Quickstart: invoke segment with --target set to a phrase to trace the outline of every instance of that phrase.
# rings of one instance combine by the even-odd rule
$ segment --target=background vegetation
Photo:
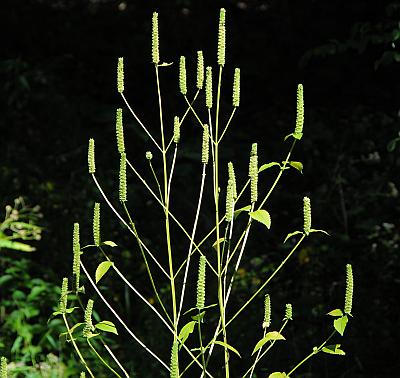
[[[270,203],[275,225],[266,239],[262,232],[253,240],[243,266],[236,299],[239,303],[264,274],[272,269],[282,253],[282,236],[301,222],[301,197],[309,194],[313,203],[313,219],[333,237],[314,237],[272,285],[274,308],[279,309],[292,297],[295,318],[288,337],[292,343],[291,352],[273,354],[270,361],[277,370],[291,364],[325,336],[327,319],[322,316],[343,295],[343,265],[352,262],[355,279],[354,320],[344,344],[348,356],[338,359],[321,356],[303,369],[299,377],[379,377],[393,375],[400,368],[396,343],[399,339],[400,317],[398,301],[400,257],[398,146],[399,121],[400,1],[255,1],[177,0],[173,1],[43,0],[4,0],[1,4],[3,29],[7,38],[3,39],[0,66],[1,127],[0,194],[2,206],[13,205],[15,197],[23,196],[29,205],[40,205],[43,218],[29,218],[43,228],[41,240],[28,241],[38,249],[30,254],[2,248],[0,252],[0,353],[21,364],[22,376],[45,377],[44,368],[25,369],[22,365],[56,364],[65,376],[76,376],[74,357],[68,346],[58,343],[59,323],[45,323],[57,302],[60,277],[69,274],[72,256],[72,223],[78,221],[89,242],[92,203],[100,198],[87,173],[86,152],[88,137],[95,136],[99,174],[107,189],[117,194],[117,154],[113,144],[115,107],[122,105],[115,89],[116,58],[123,55],[127,66],[126,93],[150,123],[156,103],[154,79],[150,67],[150,23],[152,10],[158,10],[160,15],[161,53],[166,62],[176,62],[183,50],[193,62],[196,49],[204,49],[206,58],[215,56],[215,27],[219,7],[224,6],[228,11],[229,45],[227,60],[242,67],[242,100],[239,114],[229,137],[230,148],[224,158],[234,159],[254,141],[259,141],[260,162],[280,159],[283,136],[293,129],[295,116],[295,91],[298,81],[305,86],[305,136],[294,156],[305,165],[303,177],[289,171]],[[146,312],[139,312],[135,298],[129,296],[121,285],[107,279],[102,283],[115,293],[116,302],[132,326],[160,350],[169,350],[169,343],[159,339],[157,330]],[[129,239],[109,213],[104,212],[103,227],[122,248],[120,256],[132,279],[147,290],[148,284],[134,241]],[[140,217],[138,225],[155,246],[161,244],[151,213],[152,202],[137,182],[130,182],[130,200]],[[127,339],[122,331],[112,345],[133,370],[152,373],[158,371],[136,345],[126,346]],[[127,149],[145,169],[146,138],[129,117],[127,121]],[[187,178],[193,171],[195,140],[188,129],[177,184],[181,191],[189,190]],[[250,350],[260,335],[250,325],[261,323],[259,302],[241,318],[250,327],[238,329],[236,337],[248,340]],[[176,77],[165,83],[166,92],[178,94],[177,81]],[[180,213],[195,206],[178,193]],[[177,108],[184,106],[178,96],[170,95],[168,103]],[[283,316],[277,312],[272,315],[278,320]],[[247,172],[245,160],[241,172]]]

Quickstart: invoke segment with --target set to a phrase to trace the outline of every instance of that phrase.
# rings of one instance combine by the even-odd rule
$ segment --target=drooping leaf
[[[335,317],[339,317],[343,316],[343,314],[342,310],[338,309],[334,309],[336,310],[333,310],[327,313],[326,315],[329,315]]]
[[[189,336],[193,331],[196,324],[196,322],[195,321],[191,321],[184,326],[183,325],[178,337],[181,341],[183,345]]]
[[[297,170],[301,173],[303,173],[303,164],[301,162],[295,161],[289,161],[289,165]]]
[[[222,237],[220,238],[216,241],[214,243],[212,246],[215,250],[217,250],[217,246],[221,243],[225,241],[225,239],[226,238]]]
[[[341,336],[343,336],[346,326],[348,322],[348,318],[345,314],[344,316],[334,320],[334,327]]]
[[[259,173],[265,170],[274,166],[279,166],[280,168],[280,164],[277,162],[269,162],[271,163],[267,163],[260,166],[258,170]]]
[[[301,231],[295,231],[293,232],[288,234],[285,239],[284,242],[284,243],[290,238],[293,236],[297,235],[298,234],[303,234],[303,232]]]
[[[271,373],[268,377],[269,378],[284,378],[288,377],[285,373],[281,372],[273,372],[275,373]]]
[[[111,241],[106,241],[102,242],[103,245],[107,245],[111,247],[116,247],[117,245],[115,242]]]
[[[310,229],[310,233],[316,232],[320,232],[325,234],[329,236],[331,235],[327,232],[323,230],[319,229]]]
[[[251,209],[251,205],[247,205],[249,206],[246,206],[242,208],[238,209],[234,211],[234,219],[236,219],[239,215],[241,213],[245,211],[246,212],[247,212]]]
[[[95,276],[96,284],[100,281],[100,280],[113,264],[113,262],[109,261],[105,261],[101,263],[100,263],[96,270]]]
[[[340,348],[341,344],[336,344],[332,345],[329,345],[325,347],[322,348],[322,351],[328,354],[341,355],[345,355],[346,353],[342,350]]]
[[[263,209],[260,209],[249,213],[250,217],[263,224],[269,229],[270,229],[271,225],[271,219],[270,215],[267,211]]]
[[[37,249],[27,244],[15,241],[4,239],[0,239],[0,249],[4,248],[16,250],[23,252],[32,252],[36,250]]]
[[[264,338],[258,341],[252,353],[252,355],[260,349],[266,342],[276,340],[285,340],[284,336],[282,336],[279,332],[275,331],[270,331],[272,332],[268,332]]]
[[[80,322],[78,323],[75,324],[75,325],[70,328],[71,335],[76,329],[77,328],[82,325],[86,323]]]
[[[241,355],[240,354],[235,348],[228,344],[221,341],[219,341],[217,340],[212,343],[219,345],[223,347],[225,347],[230,350],[236,354],[241,358]]]
[[[96,324],[95,323],[95,328],[100,330],[103,331],[113,333],[117,335],[118,335],[118,333],[115,325],[110,321],[102,321]]]
[[[202,323],[205,313],[205,311],[202,311],[201,313],[194,316],[192,316],[192,320],[196,321],[196,322],[200,320]]]

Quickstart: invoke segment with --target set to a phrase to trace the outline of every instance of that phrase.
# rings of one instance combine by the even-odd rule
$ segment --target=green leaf
[[[347,315],[345,315],[335,320],[334,321],[334,327],[341,336],[343,336],[346,326],[348,322],[348,318]]]
[[[285,340],[284,336],[282,336],[279,332],[275,331],[271,331],[273,332],[268,332],[264,338],[258,341],[252,353],[252,355],[260,349],[266,342],[276,340]]]
[[[297,170],[301,173],[303,173],[303,164],[301,162],[295,161],[288,161],[289,165]]]
[[[290,134],[286,136],[285,136],[284,140],[285,142],[288,138],[292,137],[298,140],[301,140],[303,135],[302,133],[292,133]]]
[[[328,354],[341,355],[345,355],[346,353],[342,350],[340,348],[341,344],[336,344],[332,345],[329,345],[325,347],[322,348],[322,351]]]
[[[319,229],[310,229],[310,233],[316,232],[320,232],[325,234],[329,236],[331,235],[327,232],[323,230]]]
[[[238,209],[234,211],[234,218],[235,220],[240,213],[245,211],[247,212],[251,209],[251,205],[247,205],[249,206],[246,206],[242,208]]]
[[[204,314],[205,316],[205,311],[202,311],[201,313],[194,316],[192,316],[192,320],[196,321],[196,322],[198,321],[203,322]]]
[[[249,213],[250,217],[263,224],[269,229],[270,229],[271,225],[271,219],[270,215],[266,210],[260,209]]]
[[[326,314],[327,315],[333,316],[335,317],[339,317],[343,316],[343,314],[342,310],[338,309],[334,309],[336,310],[333,310]]]
[[[220,341],[217,340],[212,343],[215,344],[223,346],[225,349],[225,347],[235,353],[241,358],[241,355],[240,354],[235,348],[228,344],[221,341]]]
[[[95,328],[105,332],[109,332],[118,335],[118,334],[115,324],[110,321],[102,321],[96,324],[95,323]]]
[[[285,373],[281,372],[273,372],[275,373],[271,373],[268,377],[269,378],[284,378],[288,377]]]
[[[96,284],[100,281],[100,280],[113,264],[113,262],[109,261],[105,261],[101,263],[100,263],[96,270],[95,276]]]
[[[168,62],[164,62],[157,65],[159,67],[164,67],[173,65],[173,62],[167,63]]]
[[[71,335],[75,330],[75,329],[84,324],[83,322],[78,322],[80,323],[77,323],[73,326],[70,328]]]
[[[74,307],[66,309],[66,313],[69,314],[73,312],[74,310],[78,308],[79,307]]]
[[[24,243],[13,241],[5,239],[0,239],[0,249],[4,248],[16,250],[23,252],[32,252],[36,250],[36,248]]]
[[[223,236],[221,239],[220,237],[217,241],[216,240],[212,246],[216,251],[217,249],[217,245],[218,245],[226,240],[225,239]]]
[[[179,334],[178,338],[181,340],[182,344],[186,341],[189,336],[193,331],[196,324],[196,322],[195,321],[191,321],[184,326],[183,326]]]
[[[295,231],[293,232],[288,234],[285,239],[284,242],[284,243],[291,237],[298,234],[303,234],[303,232],[301,231]]]
[[[105,241],[100,244],[111,246],[109,247],[116,247],[117,245],[115,242],[111,241]]]
[[[271,163],[267,163],[260,166],[258,170],[259,173],[265,170],[274,166],[279,166],[280,168],[280,164],[277,162],[269,162]]]
[[[211,304],[203,307],[203,310],[217,306],[219,304],[214,303],[216,304]],[[197,310],[198,312],[198,308],[197,307],[193,307],[191,308],[184,313],[183,315],[185,315],[192,311]]]

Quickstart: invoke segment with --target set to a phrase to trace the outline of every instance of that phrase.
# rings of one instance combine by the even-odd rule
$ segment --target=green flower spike
[[[185,57],[183,56],[180,57],[179,72],[179,84],[180,92],[185,96],[187,93],[186,72],[186,66]]]
[[[1,357],[0,370],[0,378],[7,378],[7,362],[6,357]]]
[[[177,144],[179,143],[180,139],[180,121],[178,116],[175,116],[174,119],[173,139],[173,141]]]
[[[253,143],[252,146],[250,155],[249,170],[250,183],[251,191],[251,203],[253,203],[257,201],[258,197],[258,162],[257,147],[257,143]]]
[[[287,304],[286,303],[285,314],[284,320],[293,320],[292,307],[292,305],[291,304]]]
[[[197,295],[196,308],[201,311],[204,307],[205,303],[205,284],[206,262],[206,258],[202,255],[200,256],[198,272],[197,289]]]
[[[304,118],[304,108],[303,89],[303,85],[299,83],[297,90],[297,108],[296,121],[296,125],[294,134],[296,135],[300,135],[301,136],[303,132]]]
[[[304,233],[308,236],[311,230],[311,205],[310,200],[308,197],[304,197],[303,200],[303,205],[304,225]]]
[[[201,51],[197,51],[197,77],[196,86],[198,89],[202,89],[203,88],[204,78],[204,61],[203,52]]]
[[[211,67],[207,67],[206,70],[206,81],[205,85],[206,99],[206,104],[207,108],[211,109],[213,104],[212,84],[212,69]]]
[[[126,167],[126,154],[122,152],[120,160],[119,182],[119,198],[120,202],[126,202],[127,200],[127,188]]]
[[[117,143],[118,151],[120,154],[125,152],[124,137],[123,127],[122,114],[122,109],[118,108],[116,112],[116,129]]]
[[[230,162],[228,164],[228,174],[229,180],[232,180],[233,184],[233,198],[236,199],[237,197],[237,193],[236,180],[235,173],[234,169],[233,164],[234,163]]]
[[[95,173],[95,143],[93,138],[91,138],[90,140],[89,138],[88,153],[88,167],[90,175]]]
[[[232,94],[233,100],[233,105],[234,107],[238,107],[240,103],[240,70],[239,68],[235,68],[234,74],[233,89],[233,96]]]
[[[85,338],[89,337],[94,329],[94,327],[92,323],[92,319],[93,303],[94,303],[92,299],[89,299],[85,310],[84,316],[84,320],[85,324],[82,333]]]
[[[220,11],[219,25],[218,32],[218,42],[217,59],[218,65],[223,66],[225,65],[225,59],[226,39],[225,18],[225,13],[226,13],[224,8],[223,7]]]
[[[80,223],[74,223],[73,234],[73,275],[75,279],[75,284],[77,292],[79,288],[80,274],[80,256],[81,254],[80,245],[79,224]]]
[[[347,314],[351,315],[353,296],[353,277],[352,268],[351,264],[347,264],[346,267],[346,285],[345,298],[344,313]]]
[[[227,222],[231,222],[233,218],[234,200],[234,183],[232,179],[228,179],[227,189],[226,198],[226,210],[225,217]]]
[[[96,246],[100,246],[100,203],[98,203],[96,202],[94,206],[93,223],[93,237],[94,243]]]
[[[63,278],[61,289],[61,292],[59,302],[59,311],[64,314],[66,313],[68,296],[68,278]]]
[[[270,295],[268,294],[265,295],[264,306],[264,317],[262,325],[262,328],[269,328],[271,323],[271,304]]]
[[[147,151],[145,155],[146,159],[150,161],[152,160],[153,156],[151,151]]]
[[[177,340],[176,339],[173,343],[171,350],[170,370],[170,378],[179,378],[180,374],[179,373],[179,367],[178,354],[178,350],[179,344]]]
[[[208,164],[209,158],[209,137],[208,126],[206,123],[203,128],[202,148],[202,155],[201,153],[202,158],[201,159],[203,164]]]
[[[157,65],[160,61],[159,54],[159,43],[158,22],[158,13],[154,11],[152,18],[152,62]]]
[[[119,57],[118,59],[117,74],[117,84],[118,92],[122,94],[124,91],[124,62],[123,57]]]

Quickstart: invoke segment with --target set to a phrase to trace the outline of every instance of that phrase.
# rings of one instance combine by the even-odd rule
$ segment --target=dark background
[[[287,171],[267,206],[274,225],[267,234],[262,227],[255,227],[231,306],[236,309],[279,263],[289,247],[281,245],[286,234],[302,226],[302,196],[307,195],[312,199],[314,227],[326,229],[332,237],[312,235],[269,288],[277,328],[286,302],[293,302],[295,319],[290,325],[284,347],[280,345],[261,366],[259,376],[289,369],[329,335],[330,320],[323,314],[342,305],[345,263],[353,263],[355,282],[354,314],[341,344],[347,356],[319,355],[301,368],[295,377],[372,377],[395,376],[399,368],[397,341],[399,337],[399,250],[398,147],[393,141],[399,133],[400,1],[285,1],[106,1],[3,0],[0,6],[2,30],[0,73],[1,108],[0,169],[0,196],[4,206],[20,195],[42,208],[44,233],[32,256],[1,250],[2,268],[21,258],[29,260],[29,274],[59,285],[63,276],[70,276],[72,223],[81,222],[82,244],[89,244],[93,202],[102,200],[87,171],[87,140],[95,137],[97,176],[112,199],[117,200],[118,162],[114,132],[115,107],[125,107],[116,90],[116,63],[119,56],[125,57],[125,94],[134,108],[158,136],[156,87],[150,52],[151,13],[159,11],[161,60],[175,64],[161,70],[167,120],[186,109],[178,90],[177,63],[182,53],[188,58],[189,98],[194,94],[195,53],[202,48],[207,64],[216,64],[216,30],[219,7],[227,8],[227,65],[224,71],[222,113],[229,116],[233,67],[241,67],[242,77],[241,105],[226,139],[223,161],[234,160],[240,186],[246,181],[248,152],[253,141],[259,142],[260,163],[283,160],[289,146],[282,138],[294,130],[296,86],[303,82],[305,94],[305,136],[294,152],[294,159],[304,163],[303,176],[294,170]],[[182,135],[182,150],[178,161],[172,207],[190,226],[200,179],[200,138],[190,117]],[[115,278],[103,280],[103,285],[135,331],[163,356],[168,356],[171,338]],[[135,244],[103,204],[102,238],[113,240],[120,246],[114,257],[148,297],[153,295]],[[129,177],[129,203],[138,226],[152,250],[163,249],[162,214],[140,183]],[[261,335],[262,296],[233,326],[231,341],[249,362],[249,352]],[[159,367],[120,329],[121,336],[110,341],[127,366],[140,377],[157,376]],[[125,110],[125,128],[128,157],[151,179],[144,155],[153,145]],[[33,322],[45,323],[55,304],[46,300]],[[212,221],[212,209],[205,208],[198,235],[203,235]],[[12,360],[20,357],[10,352],[12,332],[0,351]],[[269,169],[262,178],[261,187],[269,188],[275,173]],[[92,251],[85,261],[94,270],[101,257]],[[95,297],[101,318],[111,317]],[[177,244],[177,256],[183,256],[187,247]],[[6,286],[0,293],[3,301],[13,286]],[[235,360],[238,376],[246,364]],[[158,276],[159,284],[168,296],[168,286]],[[71,359],[65,344],[63,358]],[[42,345],[43,354],[52,347]],[[153,159],[158,170],[160,159]],[[92,294],[86,281],[88,295]]]

